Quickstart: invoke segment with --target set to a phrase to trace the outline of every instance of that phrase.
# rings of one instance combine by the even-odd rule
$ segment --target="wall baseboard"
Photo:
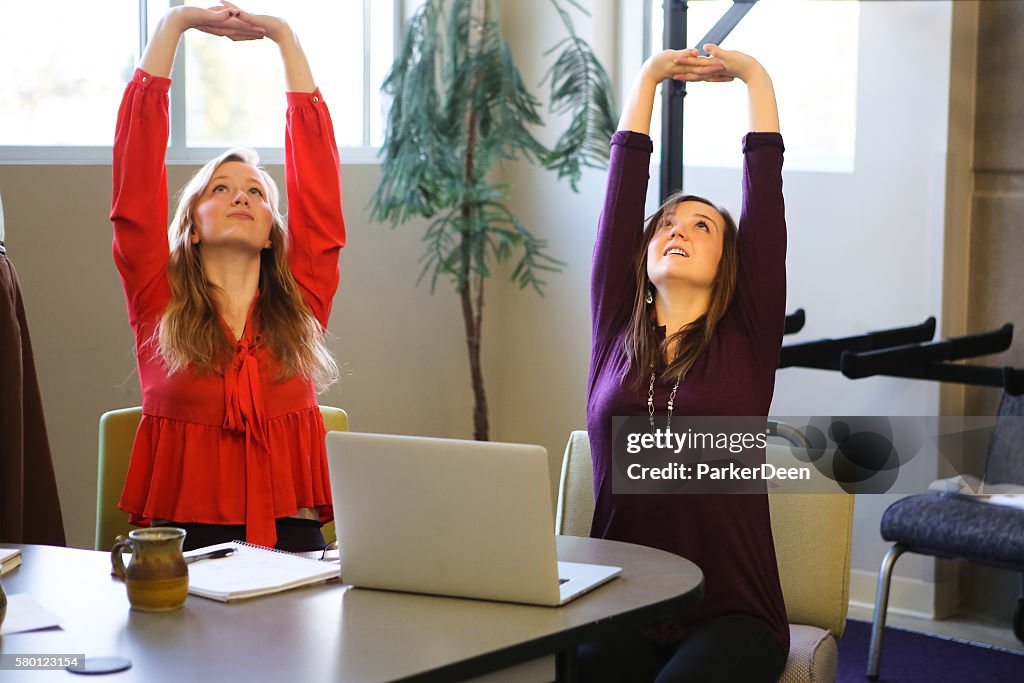
[[[936,598],[942,594],[940,589],[946,587],[934,582],[908,578],[894,575],[891,579],[889,599],[887,613],[933,620],[949,616],[949,610],[943,607],[943,600]],[[849,605],[873,611],[876,593],[878,576],[876,572],[854,569],[850,576]]]

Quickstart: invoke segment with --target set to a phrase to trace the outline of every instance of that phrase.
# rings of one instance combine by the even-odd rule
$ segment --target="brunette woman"
[[[582,681],[775,682],[783,670],[789,647],[788,626],[773,546],[767,495],[624,495],[612,493],[612,416],[649,416],[662,429],[674,415],[768,416],[784,326],[786,233],[781,178],[783,147],[772,83],[765,69],[748,55],[707,44],[708,58],[693,50],[665,51],[650,58],[637,75],[613,141],[609,179],[594,255],[592,277],[592,351],[588,389],[588,430],[593,453],[596,506],[591,536],[643,544],[676,553],[695,562],[705,574],[705,597],[695,608],[673,619],[606,642],[590,643],[579,650]],[[738,229],[727,211],[704,198],[680,193],[670,197],[645,224],[644,207],[652,143],[648,135],[655,90],[662,81],[672,78],[687,81],[744,81],[748,90],[752,131],[743,138],[743,197]]]

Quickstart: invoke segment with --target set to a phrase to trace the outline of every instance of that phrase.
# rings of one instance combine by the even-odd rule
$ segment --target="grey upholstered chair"
[[[894,543],[883,559],[879,574],[866,678],[877,681],[880,668],[882,637],[885,622],[891,576],[895,562],[904,551],[966,561],[1024,572],[1024,510],[976,501],[969,496],[933,493],[908,496],[890,505],[883,515],[880,526],[882,538]],[[987,452],[984,482],[988,484],[1024,484],[1024,396],[1003,395],[1000,405],[997,421]],[[1018,602],[1014,620],[1014,630],[1017,638],[1024,642],[1024,595]]]

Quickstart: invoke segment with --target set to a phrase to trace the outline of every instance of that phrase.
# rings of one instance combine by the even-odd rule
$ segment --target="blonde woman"
[[[135,334],[143,411],[120,504],[137,525],[176,525],[187,529],[187,549],[233,539],[295,551],[323,548],[320,525],[333,517],[321,417],[316,392],[336,379],[337,368],[323,337],[339,277],[338,257],[345,240],[337,149],[330,116],[293,30],[279,18],[249,14],[226,2],[215,8],[176,7],[163,16],[123,97],[118,116],[113,158],[113,253],[127,297],[129,321]],[[168,229],[165,155],[168,136],[168,92],[175,49],[183,33],[191,28],[236,40],[269,39],[277,44],[283,61],[287,92],[285,151],[289,206],[287,226],[280,212],[278,189],[253,150],[231,149],[204,165],[184,188]]]

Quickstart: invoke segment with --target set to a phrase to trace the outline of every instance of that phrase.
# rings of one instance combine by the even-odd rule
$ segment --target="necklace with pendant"
[[[654,429],[654,390],[656,379],[656,374],[652,363],[651,370],[651,377],[649,386],[648,399],[649,422],[652,429]],[[669,397],[667,407],[667,427],[671,430],[671,422],[674,404],[674,399],[682,377],[681,374],[676,380]]]

